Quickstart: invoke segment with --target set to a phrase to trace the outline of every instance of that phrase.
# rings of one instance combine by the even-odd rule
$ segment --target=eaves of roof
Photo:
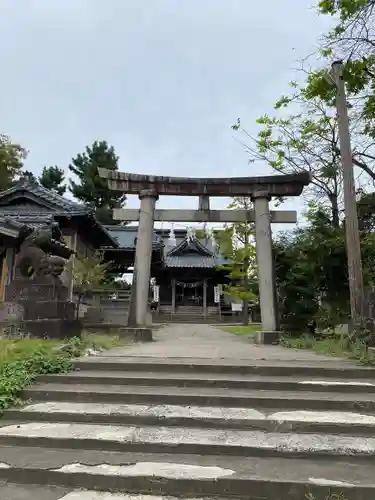
[[[169,257],[187,255],[185,254],[193,253],[197,256],[206,257],[213,257],[214,254],[205,247],[197,238],[193,237],[186,237],[175,247],[170,250],[167,255]]]
[[[175,256],[171,256],[167,255],[164,259],[164,263],[165,267],[172,268],[217,268],[225,265],[229,263],[221,254],[209,256],[201,256],[197,254],[185,254],[187,255]]]
[[[135,250],[136,242],[138,227],[133,227],[108,226],[108,224],[105,228],[111,236],[117,242],[118,248],[122,249]],[[163,246],[163,242],[160,236],[154,231],[153,236],[152,245],[155,250],[159,249]]]
[[[26,179],[20,179],[15,185],[8,189],[0,192],[0,203],[10,197],[19,193],[23,193],[25,196],[28,193],[44,201],[48,204],[53,206],[65,213],[86,213],[91,212],[89,208],[75,202],[57,194],[51,190],[47,189],[39,184],[30,181]]]

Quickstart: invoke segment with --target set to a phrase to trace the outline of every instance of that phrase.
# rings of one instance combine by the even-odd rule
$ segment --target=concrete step
[[[364,379],[375,380],[375,369],[361,365],[355,366],[350,362],[327,359],[322,361],[318,357],[316,362],[310,365],[306,362],[294,362],[288,364],[284,361],[267,361],[259,359],[252,363],[246,361],[226,359],[225,360],[186,358],[173,358],[131,357],[121,357],[100,356],[96,357],[90,357],[79,360],[74,364],[79,371],[94,371],[151,372],[184,373],[217,374],[254,375],[280,377],[312,377],[321,379],[332,378],[339,380],[353,380]]]
[[[36,497],[39,500],[179,500],[177,497],[153,495],[142,495],[104,491],[100,491],[76,489],[72,490],[70,486],[65,488],[26,484],[24,485],[12,483],[0,483],[0,496],[1,500],[29,500]],[[22,471],[23,475],[32,474],[33,470],[29,469],[28,471]],[[190,500],[211,500],[206,498],[204,499],[193,498]]]
[[[70,449],[85,449],[127,452],[158,453],[173,453],[178,446],[178,452],[183,454],[255,457],[274,457],[319,459],[333,457],[337,460],[347,460],[349,455],[375,464],[375,437],[364,436],[296,433],[277,433],[249,430],[215,429],[201,429],[181,427],[130,426],[78,423],[47,423],[33,422],[8,424],[5,421],[0,429],[0,445],[34,446]]]
[[[177,316],[156,315],[158,316],[153,316],[154,322],[163,323],[191,324],[221,324],[224,322],[220,318],[210,317],[204,318],[201,316],[197,317],[187,316],[183,316],[175,317]]]
[[[303,500],[309,492],[317,500],[325,499],[328,492],[344,495],[345,500],[369,500],[374,498],[375,488],[373,477],[373,463],[360,462],[353,457],[341,462],[329,458],[320,461],[304,460],[292,458],[258,458],[185,455],[178,453],[160,455],[156,454],[125,453],[98,451],[55,449],[13,446],[0,448],[0,479],[30,485],[55,485],[61,488],[109,491],[116,491],[119,496],[112,497],[108,493],[97,496],[90,492],[71,492],[63,500],[175,500],[168,495],[185,498],[218,499],[233,498],[251,500]],[[156,495],[156,497],[142,497],[142,495]],[[125,496],[119,492],[127,492],[129,496]],[[50,500],[46,495],[41,499]],[[59,498],[51,496],[52,500]]]
[[[45,486],[26,484],[26,485],[11,483],[7,481],[2,481],[0,478],[0,496],[1,500],[28,500],[32,499],[45,500],[75,500],[74,497],[66,497],[71,492],[71,488],[64,488],[53,486],[43,485]],[[81,497],[76,497],[77,500]]]
[[[341,380],[322,380],[318,378],[298,378],[261,376],[251,375],[211,374],[206,377],[199,373],[175,374],[170,374],[166,372],[154,372],[147,373],[137,372],[91,371],[86,370],[63,375],[45,375],[38,377],[38,381],[44,383],[74,384],[127,385],[151,387],[155,386],[188,387],[213,387],[233,389],[255,389],[264,390],[299,391],[322,392],[333,391],[343,393],[375,393],[375,379]]]
[[[99,384],[76,384],[72,387],[66,384],[40,383],[23,391],[23,399],[37,401],[55,401],[132,404],[137,403],[181,405],[187,406],[191,405],[225,407],[264,408],[280,408],[294,410],[317,410],[375,412],[375,393],[350,394],[329,392],[284,391],[233,389],[229,392],[222,388],[159,387],[156,391],[155,387],[132,386]]]
[[[8,410],[0,421],[0,481],[15,483],[14,500],[19,492],[22,500],[22,486],[57,487],[60,496],[51,497],[30,493],[44,500],[174,500],[180,498],[262,500],[304,500],[310,492],[314,500],[335,500],[327,494],[342,494],[344,500],[370,500],[375,498],[375,482],[373,475],[375,460],[375,370],[356,366],[344,361],[318,358],[310,363],[261,359],[263,350],[259,347],[259,358],[252,361],[238,360],[135,357],[116,357],[116,349],[103,356],[77,361],[80,371],[63,376],[42,376],[36,385],[24,390],[24,398],[33,401],[23,408]]]
[[[105,424],[143,426],[164,426],[226,429],[259,430],[270,432],[289,432],[324,434],[348,434],[352,436],[373,436],[375,432],[375,414],[366,414],[347,411],[338,412],[322,411],[301,411],[273,409],[266,410],[259,408],[230,408],[168,405],[134,405],[103,403],[86,403],[58,402],[52,401],[27,405],[21,409],[13,409],[5,412],[4,419],[8,421],[31,422],[60,422]]]

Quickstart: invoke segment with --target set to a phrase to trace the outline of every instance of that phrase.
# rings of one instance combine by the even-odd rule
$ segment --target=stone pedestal
[[[65,300],[69,291],[58,282],[43,282],[20,278],[14,280],[8,286],[6,292],[6,299],[9,304],[17,305],[17,318],[13,317],[4,318],[4,323],[12,324],[16,325],[20,334],[28,335],[38,338],[63,339],[76,337],[81,335],[82,325],[80,321],[76,319],[75,303]]]
[[[46,319],[23,320],[20,324],[20,329],[33,338],[38,338],[58,340],[71,339],[69,338],[80,337],[82,330],[82,325],[80,321],[75,319],[61,318],[52,318]]]
[[[254,338],[254,343],[258,345],[278,345],[281,333],[282,332],[274,331],[259,331],[255,333]]]
[[[129,340],[135,342],[153,342],[152,329],[150,328],[139,328],[125,327],[119,329],[120,338]]]

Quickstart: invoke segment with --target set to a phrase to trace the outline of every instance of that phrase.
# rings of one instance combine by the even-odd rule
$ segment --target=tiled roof
[[[213,253],[206,248],[197,238],[193,237],[185,237],[178,245],[168,252],[167,256],[169,257],[178,256],[182,256],[186,254],[195,254],[195,256],[209,257],[213,257]]]
[[[165,257],[165,263],[166,267],[173,268],[212,268],[216,266],[214,257],[206,257],[192,254],[190,255],[170,257],[169,256]]]
[[[166,267],[175,268],[214,268],[226,264],[227,260],[218,252],[213,252],[203,245],[203,244],[198,238],[186,236],[180,243],[166,254],[164,261]]]
[[[0,192],[0,205],[2,205],[3,200],[6,201],[6,199],[15,194],[22,193],[26,194],[29,193],[53,206],[62,212],[76,215],[80,214],[89,213],[91,210],[83,205],[75,202],[59,195],[51,190],[49,190],[39,184],[26,179],[20,179],[14,186],[4,191]]]
[[[75,202],[57,194],[34,182],[27,179],[21,179],[12,187],[7,190],[0,192],[0,217],[10,220],[17,224],[38,228],[48,225],[59,217],[86,217],[90,222],[101,244],[116,248],[117,242],[108,231],[96,218],[91,208]],[[31,204],[25,206],[14,204],[14,200],[20,198],[31,199]]]
[[[165,266],[171,268],[213,268],[226,265],[230,262],[219,252],[213,253],[201,242],[196,238],[186,238],[186,231],[179,231],[178,244],[170,250],[165,246],[164,260],[163,261]],[[136,226],[105,226],[109,233],[118,241],[120,249],[134,250],[138,227]],[[153,249],[157,250],[166,245],[166,236],[169,234],[165,230],[155,229],[153,235]]]
[[[216,255],[208,256],[204,256],[192,253],[179,256],[173,256],[171,257],[167,255],[164,260],[166,267],[173,268],[213,268],[226,265],[228,264],[228,260],[223,257],[220,253]]]
[[[117,241],[120,248],[129,249],[134,249],[137,236],[138,226],[112,226],[108,225],[110,226],[105,226],[105,228],[111,236]],[[153,248],[159,248],[163,245],[161,237],[154,231],[153,234]]]
[[[5,210],[0,210],[0,222],[9,224],[17,228],[21,228],[22,226],[26,225],[33,228],[40,228],[49,226],[54,220],[53,214],[40,213],[22,214],[13,212],[9,212]]]
[[[22,227],[26,226],[33,229],[42,229],[52,226],[50,224],[54,222],[53,217],[44,216],[46,217],[42,220],[36,222],[33,220],[29,221],[28,216],[21,220],[18,218],[13,218],[3,214],[0,211],[0,226],[4,228],[8,228],[11,230],[17,232],[13,235],[16,239],[19,235],[19,232]],[[62,248],[66,249],[68,248],[64,241],[52,239],[51,241],[56,245]],[[0,228],[0,234],[2,231]]]

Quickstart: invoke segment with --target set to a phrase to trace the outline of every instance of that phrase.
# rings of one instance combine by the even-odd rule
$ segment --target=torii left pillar
[[[147,328],[149,290],[151,266],[152,247],[154,223],[155,205],[158,198],[158,193],[153,190],[143,190],[139,193],[140,205],[139,222],[136,247],[135,264],[133,279],[134,281],[134,287],[132,301],[132,310],[134,307],[135,326],[139,328]]]

